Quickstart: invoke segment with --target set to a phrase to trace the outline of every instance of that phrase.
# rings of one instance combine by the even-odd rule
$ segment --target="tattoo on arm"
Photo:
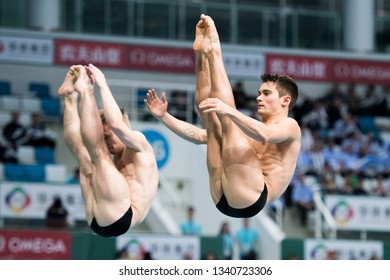
[[[193,129],[189,128],[184,128],[186,129],[183,129],[184,134],[187,136],[191,138],[195,138],[196,134],[196,133]]]

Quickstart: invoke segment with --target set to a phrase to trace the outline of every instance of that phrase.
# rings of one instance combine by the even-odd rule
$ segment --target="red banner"
[[[55,41],[55,63],[62,65],[87,64],[92,63],[98,66],[122,69],[127,69],[147,71],[169,72],[180,73],[195,73],[195,55],[192,49],[188,48],[159,47],[140,45],[130,45],[118,43],[90,42],[85,41],[67,40],[60,39]]]
[[[129,59],[127,65],[129,69],[152,71],[177,72],[182,73],[195,73],[195,54],[193,50],[188,48],[156,47],[151,46],[133,45],[129,45]]]
[[[266,72],[271,73],[287,74],[297,80],[335,82],[353,82],[362,84],[365,83],[388,83],[390,76],[390,62],[369,60],[340,59],[319,57],[311,57],[287,55],[269,54],[266,57]]]
[[[266,73],[272,73],[285,74],[293,78],[298,80],[317,81],[328,81],[331,76],[331,61],[327,58],[308,57],[302,56],[281,55],[273,54],[267,54],[266,57]]]
[[[56,39],[55,42],[55,51],[54,60],[56,64],[72,66],[80,64],[85,65],[91,63],[98,66],[118,68],[125,68],[125,64],[127,55],[127,50],[126,45],[117,43],[94,42]]]
[[[390,62],[377,61],[367,60],[349,60],[343,59],[339,60],[333,59],[333,80],[340,82],[347,82],[370,83],[388,83],[390,79]]]
[[[71,237],[69,233],[65,231],[40,231],[18,230],[10,230],[0,229],[0,259],[8,259],[15,260],[19,259],[28,260],[66,260],[71,258]]]

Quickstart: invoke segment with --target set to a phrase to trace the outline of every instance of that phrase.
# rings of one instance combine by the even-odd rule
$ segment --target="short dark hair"
[[[279,92],[279,95],[282,96],[287,95],[291,96],[291,101],[289,105],[289,111],[291,111],[295,104],[298,98],[298,87],[295,81],[290,77],[286,75],[273,74],[269,73],[264,73],[261,77],[262,82],[264,83],[268,82],[272,82],[276,84],[276,88]]]

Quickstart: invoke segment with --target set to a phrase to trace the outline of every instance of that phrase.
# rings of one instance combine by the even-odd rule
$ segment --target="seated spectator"
[[[344,139],[349,135],[356,133],[360,138],[362,134],[358,127],[357,120],[357,118],[350,114],[345,114],[340,119],[335,122],[334,126],[329,133],[331,137],[335,140],[336,144],[340,144],[342,141]]]
[[[390,109],[390,84],[385,84],[384,86],[383,84],[381,91],[382,95],[382,99],[380,102],[380,103],[377,114],[379,116],[388,116]]]
[[[330,164],[326,162],[324,165],[324,168],[322,172],[318,174],[319,181],[322,187],[322,191],[328,194],[336,194],[339,192],[339,188],[342,186],[343,180],[342,176],[339,172],[334,170]]]
[[[357,85],[353,83],[350,83],[347,87],[347,88],[345,96],[345,101],[348,105],[352,114],[355,114],[357,110],[359,104],[361,100],[360,94],[358,93],[357,89]]]
[[[370,194],[364,189],[364,181],[362,177],[359,177],[359,179],[356,187],[353,191],[353,195],[366,195]]]
[[[332,102],[328,103],[327,107],[328,119],[328,129],[332,128],[337,120],[341,119],[344,115],[349,113],[349,108],[347,104],[345,103],[341,97],[336,97],[330,101]]]
[[[241,109],[247,109],[248,107],[247,100],[248,102],[248,97],[246,92],[242,81],[237,81],[234,85],[232,89],[234,97],[236,107],[238,110]]]
[[[324,169],[325,162],[325,158],[323,153],[322,152],[323,145],[321,141],[316,141],[311,150],[309,154],[310,154],[310,168],[305,172],[308,173],[308,172],[312,175],[318,176]]]
[[[11,112],[11,118],[9,122],[3,127],[3,131],[2,131],[4,139],[6,140],[6,144],[11,148],[12,148],[16,151],[22,139],[25,137],[26,133],[26,128],[19,122],[20,116],[20,112],[16,111]]]
[[[372,195],[382,197],[389,197],[390,195],[390,185],[386,185],[386,182],[383,176],[378,176],[375,181],[375,183],[371,193]]]
[[[58,196],[53,197],[53,202],[51,206],[47,209],[46,216],[46,225],[51,228],[63,228],[67,227],[67,220],[68,212],[64,206],[63,206],[61,198]]]
[[[23,145],[27,145],[35,147],[46,147],[55,148],[56,144],[56,141],[52,135],[51,136],[48,130],[47,131],[46,125],[42,118],[42,115],[39,113],[32,113],[31,116],[31,123],[29,127],[28,128],[26,137],[24,142]]]
[[[256,100],[248,100],[247,106],[249,111],[248,116],[249,116],[260,121],[261,121],[261,118],[258,113],[258,105]]]
[[[353,195],[356,188],[357,189],[358,188],[359,180],[358,174],[355,172],[351,170],[348,170],[343,173],[344,181],[341,191],[340,189],[340,194],[347,195]]]
[[[239,252],[239,256],[241,260],[256,260],[258,256],[258,254],[256,248],[257,244],[259,240],[259,236],[258,232],[254,229],[250,227],[250,221],[247,217],[242,219],[243,224],[241,228],[237,231],[235,236],[238,247]]]
[[[187,121],[187,91],[182,91],[176,90],[171,93],[171,99],[169,107],[170,107],[170,113],[177,118],[184,121]]]
[[[346,99],[346,94],[342,89],[340,84],[338,83],[333,83],[330,89],[326,92],[322,98],[322,102],[323,101],[328,104],[332,103],[335,98],[340,98],[344,103]]]
[[[328,116],[325,105],[319,100],[315,100],[311,109],[311,110],[302,117],[302,124],[307,127],[314,131],[320,131],[320,132],[328,128]]]
[[[233,236],[231,232],[229,223],[227,222],[223,222],[220,229],[219,236],[221,236],[223,240],[223,251],[224,259],[227,260],[231,260],[233,257],[233,247],[234,243]]]
[[[0,143],[0,157],[1,155],[0,161],[3,162],[14,163],[18,163],[17,152],[18,148],[23,141],[26,134],[26,129],[19,121],[20,116],[20,112],[14,110],[11,114],[11,118],[9,122],[5,124],[2,131],[3,139],[2,143]]]
[[[368,84],[366,88],[364,95],[360,100],[356,107],[356,114],[361,115],[370,115],[372,116],[377,114],[380,104],[382,100],[381,95],[379,95],[374,84]]]
[[[364,142],[359,136],[357,133],[352,133],[348,135],[347,136],[347,137],[342,140],[340,144],[342,150],[346,150],[350,151],[353,155],[358,156],[360,156],[360,153],[363,147]]]
[[[312,148],[314,144],[314,139],[312,131],[307,127],[303,125],[301,127],[301,151],[310,151]]]
[[[194,218],[195,209],[191,206],[187,208],[187,218],[185,221],[184,220],[180,226],[182,234],[185,235],[200,235],[201,233],[201,227],[200,225]]]
[[[292,199],[293,205],[295,205],[298,211],[300,220],[302,226],[306,226],[307,222],[307,218],[308,212],[314,210],[314,196],[313,198],[314,193],[312,187],[305,183],[305,174],[299,174],[298,178],[293,183],[292,195]]]
[[[373,133],[374,132],[369,132],[365,134],[365,139],[364,143],[362,143],[360,154],[363,156],[370,155],[378,155],[378,156],[384,153],[384,141],[380,138],[382,137],[375,137]]]
[[[7,145],[0,143],[0,162],[9,163],[17,163],[19,162],[16,151],[13,149],[8,147]]]

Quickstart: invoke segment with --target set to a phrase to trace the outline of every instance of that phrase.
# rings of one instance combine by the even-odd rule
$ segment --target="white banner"
[[[234,78],[245,78],[243,77],[251,78],[260,79],[261,74],[263,74],[265,69],[264,56],[263,54],[255,55],[257,54],[247,54],[237,53],[225,51],[223,57],[225,67],[229,77]]]
[[[30,62],[42,64],[53,64],[53,40],[49,39],[41,39],[22,37],[18,37],[0,36],[0,61],[21,62]]]
[[[333,240],[311,239],[304,239],[304,259],[309,260],[330,260],[334,259],[341,260],[357,260],[383,259],[383,243],[380,241],[373,241],[351,240]]]
[[[196,236],[180,236],[149,234],[131,234],[118,237],[116,239],[117,250],[123,252],[122,258],[127,259],[144,259],[147,254],[151,259],[160,260],[181,260],[185,259],[190,260],[196,260],[200,259],[200,238]]]
[[[387,198],[377,197],[333,195],[325,195],[325,202],[326,206],[335,220],[338,228],[338,230],[381,231],[390,231],[390,200]]]
[[[84,202],[81,193],[80,186],[78,185],[61,184],[57,185],[19,182],[2,182],[0,185],[0,218],[22,218],[45,219],[46,211],[52,203],[54,196],[61,196],[64,206],[68,211],[72,218],[78,220],[85,220]]]

